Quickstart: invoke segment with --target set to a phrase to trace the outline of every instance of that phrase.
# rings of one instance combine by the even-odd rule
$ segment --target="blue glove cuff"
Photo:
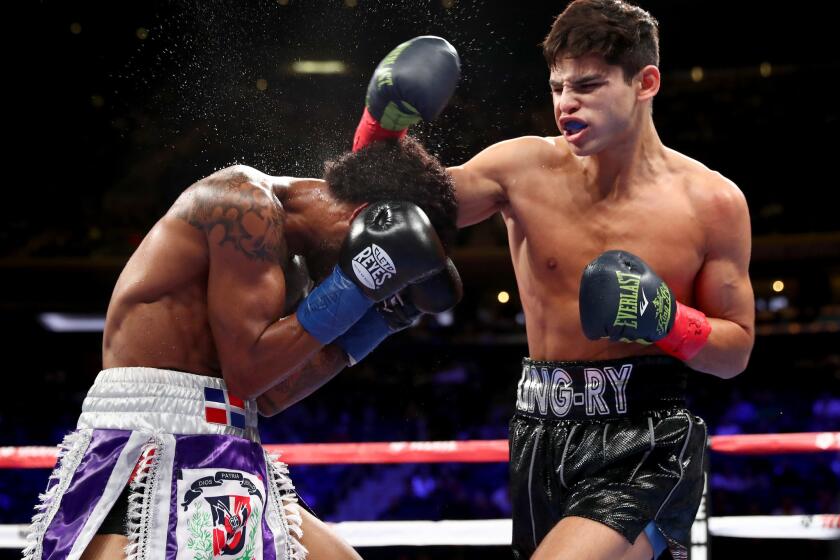
[[[311,335],[324,345],[330,343],[361,319],[374,303],[336,266],[331,275],[322,282],[302,301],[297,310],[297,318],[302,327]]]
[[[350,365],[354,365],[360,361],[376,348],[384,339],[394,332],[376,308],[370,308],[362,318],[347,331],[333,342],[343,349],[350,359]]]

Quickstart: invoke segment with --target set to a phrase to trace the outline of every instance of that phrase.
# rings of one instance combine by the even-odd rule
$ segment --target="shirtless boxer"
[[[327,163],[324,180],[268,176],[246,166],[236,166],[218,172],[190,186],[155,225],[127,263],[115,287],[107,314],[103,345],[103,368],[85,399],[77,430],[65,439],[60,458],[38,510],[24,557],[37,559],[114,558],[160,559],[207,558],[291,559],[310,558],[358,558],[357,553],[299,505],[285,465],[265,453],[258,440],[257,413],[273,414],[312,392],[349,364],[361,359],[389,334],[410,325],[421,311],[441,311],[460,298],[460,283],[444,251],[455,230],[456,207],[451,181],[442,166],[414,140],[390,141]],[[312,291],[304,263],[320,282]]]
[[[527,136],[492,145],[463,165],[448,169],[455,181],[461,228],[501,213],[506,223],[512,260],[525,313],[529,356],[524,361],[510,433],[514,557],[518,558],[607,559],[649,559],[669,548],[674,558],[684,558],[690,541],[690,528],[701,498],[707,435],[705,423],[684,407],[687,368],[729,379],[745,369],[754,340],[754,302],[748,271],[750,252],[749,214],[744,196],[732,182],[698,162],[664,146],[656,133],[651,106],[660,84],[657,22],[647,12],[618,0],[576,0],[557,17],[544,43],[556,122],[562,136],[547,138]],[[353,143],[358,148],[385,135],[363,117]],[[391,91],[379,92],[373,80],[368,88],[368,114],[379,97],[397,95]],[[392,73],[411,83],[416,74],[398,58]],[[422,90],[428,79],[412,84]]]

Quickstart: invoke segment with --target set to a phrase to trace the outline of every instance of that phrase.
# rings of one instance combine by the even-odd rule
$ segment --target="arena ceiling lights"
[[[344,62],[336,60],[299,60],[292,63],[292,72],[298,74],[344,74],[347,70],[347,66]]]
[[[47,312],[38,315],[38,321],[44,328],[51,332],[104,332],[105,317],[100,315],[66,314],[68,313]]]

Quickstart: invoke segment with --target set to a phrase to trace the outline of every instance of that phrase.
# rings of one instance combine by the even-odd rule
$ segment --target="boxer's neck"
[[[645,115],[641,115],[638,124],[629,126],[625,134],[614,143],[599,153],[586,157],[585,165],[592,174],[601,190],[605,195],[610,192],[619,193],[647,181],[652,181],[661,171],[666,158],[666,148],[659,137],[653,122],[651,115],[649,111]]]
[[[332,195],[326,182],[319,179],[292,179],[284,184],[276,185],[273,190],[283,207],[285,218],[284,230],[290,252],[309,258],[312,252],[317,250],[325,244],[340,243],[346,235],[354,208],[354,205],[336,200]]]

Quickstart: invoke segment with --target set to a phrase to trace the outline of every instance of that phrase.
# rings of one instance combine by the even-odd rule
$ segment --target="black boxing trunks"
[[[522,376],[517,389],[516,412],[510,423],[510,470],[514,557],[528,559],[545,536],[563,517],[576,516],[591,519],[614,529],[632,543],[644,530],[654,547],[655,557],[667,547],[675,559],[686,558],[691,528],[703,491],[707,441],[706,423],[685,409],[685,390],[688,370],[679,360],[662,356],[648,356],[595,362],[559,362],[523,360]]]

